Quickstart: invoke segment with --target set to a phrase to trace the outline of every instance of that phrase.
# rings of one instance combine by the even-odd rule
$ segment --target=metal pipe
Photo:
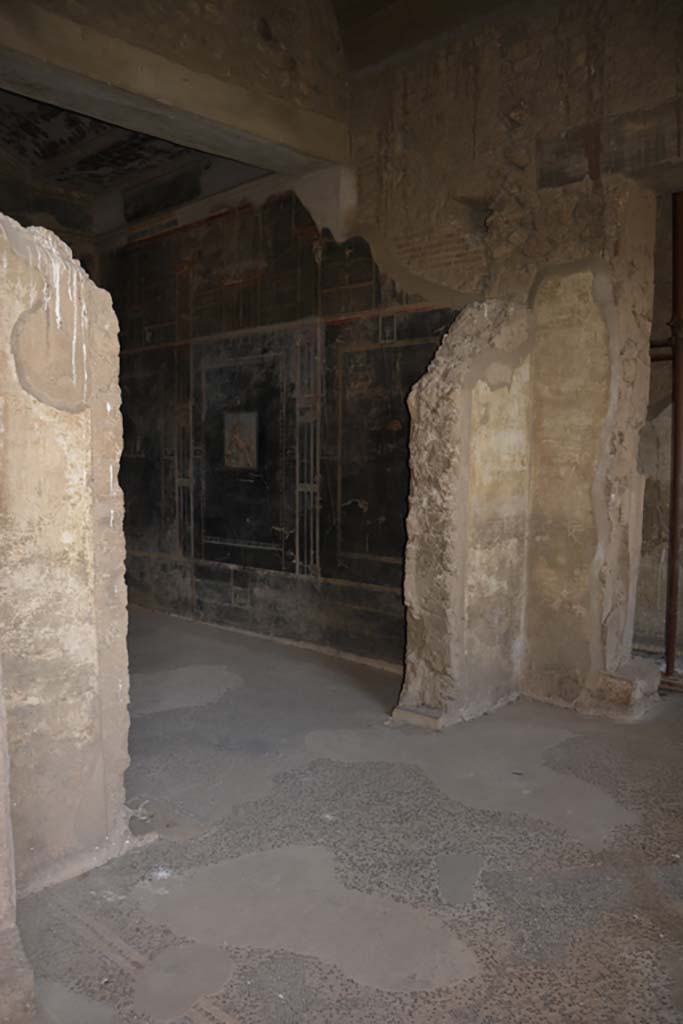
[[[672,337],[672,418],[671,475],[668,564],[665,645],[667,677],[675,675],[677,638],[680,566],[681,520],[681,481],[683,465],[683,193],[676,193],[673,197],[673,306],[671,323]]]

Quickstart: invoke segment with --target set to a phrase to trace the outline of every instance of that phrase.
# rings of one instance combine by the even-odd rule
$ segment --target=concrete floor
[[[435,734],[387,723],[400,680],[396,675],[297,648],[134,609],[131,618],[131,765],[126,783],[136,831],[149,841],[105,867],[22,901],[19,926],[37,974],[44,1019],[52,1024],[103,1024],[163,1021],[204,1024],[626,1024],[683,1022],[683,699],[667,696],[649,720],[632,726],[586,719],[561,710],[521,701],[490,716]]]

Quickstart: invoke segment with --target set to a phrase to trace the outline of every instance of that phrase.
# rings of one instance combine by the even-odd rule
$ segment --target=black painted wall
[[[379,273],[362,238],[339,245],[319,231],[294,195],[275,197],[258,210],[246,205],[210,220],[140,242],[119,252],[113,261],[111,286],[121,327],[124,449],[120,475],[126,501],[127,573],[131,601],[200,618],[345,649],[362,655],[399,661],[403,655],[404,621],[401,586],[409,478],[407,393],[426,368],[455,310],[428,308],[418,297],[405,295]]]

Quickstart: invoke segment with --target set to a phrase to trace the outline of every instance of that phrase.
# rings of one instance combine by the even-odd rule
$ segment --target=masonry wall
[[[123,578],[122,502],[117,480],[121,435],[119,406],[117,325],[108,295],[94,286],[62,242],[43,228],[24,229],[5,216],[0,217],[0,394],[3,428],[0,434],[0,557],[4,566],[0,588],[1,654],[11,765],[11,799],[18,886],[22,892],[80,872],[121,850],[127,838],[122,775],[127,765],[127,707],[126,596]]]
[[[529,495],[529,311],[495,301],[468,305],[446,336],[425,376],[416,384],[409,397],[411,478],[405,582],[408,629],[405,682],[400,701],[403,708],[413,709],[425,705],[439,713],[444,723],[474,717],[515,697],[523,686],[526,663],[527,532]]]
[[[536,273],[545,263],[576,258],[599,248],[596,232],[603,200],[600,176],[614,174],[633,176],[662,191],[678,175],[681,163],[679,42],[683,31],[681,6],[671,0],[590,3],[586,1],[569,5],[517,3],[481,17],[353,78],[351,111],[354,161],[359,177],[359,231],[392,254],[394,274],[420,275],[439,294],[459,294],[458,306],[478,297],[526,299]]]
[[[652,306],[654,190],[672,190],[683,177],[678,46],[683,28],[683,11],[671,1],[608,3],[511,4],[353,76],[351,109],[354,158],[358,173],[358,228],[379,252],[388,253],[392,274],[433,298],[470,310],[494,300],[534,312],[530,341],[530,478],[523,689],[540,697],[570,704],[636,704],[657,685],[641,665],[630,664],[644,483],[637,464],[639,433],[645,418]],[[428,687],[413,687],[415,660],[430,669],[426,643],[413,650],[409,641],[404,703],[437,706],[450,721],[473,706],[472,679],[487,676],[452,667],[435,703]],[[455,500],[461,516],[473,479],[473,431],[464,447],[470,462]],[[458,622],[462,581],[444,592],[445,617]],[[450,631],[446,663],[473,649],[469,631],[460,644]],[[431,497],[418,493],[415,500],[438,507],[444,496],[435,485]],[[513,573],[505,573],[501,589],[506,602],[513,589]],[[406,579],[406,603],[413,614],[414,580]],[[490,331],[482,315],[479,340],[486,350]],[[583,302],[578,299],[581,272],[589,274]],[[438,437],[439,417],[435,414],[432,430]],[[471,401],[469,384],[461,398]]]
[[[639,714],[656,689],[658,672],[632,655],[635,601],[639,563],[644,481],[636,459],[647,400],[654,241],[654,196],[636,186],[615,179],[605,186],[604,241],[595,259],[550,266],[539,275],[526,305],[492,300],[469,304],[448,333],[427,373],[411,392],[411,484],[405,581],[408,633],[405,682],[398,717],[428,709],[430,721],[446,724],[478,714],[522,693],[584,710]]]
[[[33,976],[25,956],[16,924],[16,890],[14,844],[11,817],[10,774],[7,732],[7,722],[2,685],[2,664],[0,660],[0,1024],[30,1024],[34,1021],[33,988]]]
[[[648,409],[640,446],[640,465],[645,478],[645,493],[641,565],[639,577],[635,627],[635,643],[647,650],[664,653],[669,524],[670,474],[672,416],[671,410],[672,366],[670,361],[652,361]],[[672,310],[672,203],[670,195],[664,194],[658,200],[655,272],[655,296],[652,332],[654,342],[669,339]],[[678,644],[683,647],[683,604],[680,604]],[[679,600],[683,599],[683,584]]]
[[[126,498],[127,574],[131,599],[146,605],[263,632],[322,644],[372,657],[401,661],[404,642],[404,614],[401,594],[408,484],[408,390],[424,371],[456,311],[433,306],[399,289],[376,268],[367,243],[358,237],[338,245],[327,232],[320,232],[297,197],[286,193],[258,207],[246,204],[203,222],[131,245],[115,256],[111,272],[115,306],[121,322],[124,438],[121,480]]]
[[[334,116],[345,111],[346,95],[343,57],[334,14],[327,0],[289,0],[285,2],[254,3],[250,0],[233,0],[229,5],[201,1],[191,6],[169,2],[147,4],[124,0],[114,6],[101,0],[82,4],[67,0],[38,0],[35,6],[65,16],[113,37],[186,65],[191,70],[290,101],[294,106]]]

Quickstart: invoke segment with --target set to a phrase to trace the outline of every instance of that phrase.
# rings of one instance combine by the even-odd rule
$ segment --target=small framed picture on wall
[[[224,464],[226,468],[240,470],[248,469],[253,470],[258,469],[258,411],[240,411],[238,412],[225,412],[224,417]]]

